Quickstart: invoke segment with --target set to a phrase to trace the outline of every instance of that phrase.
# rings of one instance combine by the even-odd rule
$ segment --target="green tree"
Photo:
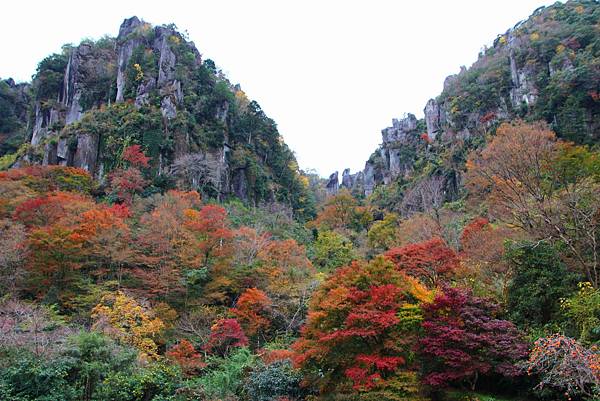
[[[543,240],[535,243],[527,242],[513,243],[508,246],[506,256],[513,270],[513,278],[508,290],[508,308],[513,321],[523,327],[540,327],[558,319],[560,315],[560,299],[569,296],[575,287],[578,278],[566,268],[559,258],[559,254],[554,246]]]
[[[315,253],[314,262],[317,267],[324,271],[331,271],[341,266],[346,265],[355,258],[355,255],[350,240],[333,231],[321,231],[315,243]]]

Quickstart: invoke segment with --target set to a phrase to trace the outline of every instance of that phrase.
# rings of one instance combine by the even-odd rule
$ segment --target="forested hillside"
[[[473,66],[446,80],[444,93],[428,103],[423,121],[410,114],[383,131],[383,143],[360,174],[343,173],[341,186],[335,173],[326,184],[314,174],[302,174],[271,121],[171,26],[151,27],[136,18],[125,20],[118,38],[83,43],[42,61],[31,85],[0,81],[0,117],[2,164],[0,174],[0,400],[239,401],[494,401],[599,400],[600,394],[600,151],[598,147],[600,2],[569,1],[533,11],[532,16],[501,35]]]
[[[174,25],[153,26],[135,17],[123,21],[117,38],[105,37],[97,41],[85,40],[77,46],[64,45],[62,53],[51,55],[41,61],[31,83],[15,85],[11,79],[0,83],[0,169],[32,164],[72,166],[85,169],[103,183],[112,171],[120,166],[124,150],[128,146],[138,144],[150,158],[151,167],[146,176],[152,181],[151,191],[158,192],[178,187],[199,191],[211,197],[221,199],[236,197],[251,203],[278,201],[290,205],[302,219],[314,214],[314,201],[310,198],[293,153],[284,142],[274,121],[266,116],[258,103],[247,98],[240,86],[231,84],[211,59],[203,60],[198,50]]]

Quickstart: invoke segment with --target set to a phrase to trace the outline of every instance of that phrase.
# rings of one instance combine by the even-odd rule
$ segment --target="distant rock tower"
[[[338,194],[339,186],[338,171],[336,171],[330,175],[328,181],[326,185],[327,195],[330,196]]]

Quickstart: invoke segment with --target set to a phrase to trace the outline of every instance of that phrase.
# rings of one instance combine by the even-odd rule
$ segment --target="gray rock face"
[[[116,74],[117,87],[116,102],[124,102],[127,83],[127,71],[134,53],[140,46],[152,51],[158,56],[158,72],[156,76],[146,76],[136,87],[135,106],[141,107],[149,103],[151,93],[158,93],[161,98],[161,111],[164,118],[171,119],[176,118],[178,105],[183,102],[183,90],[181,84],[175,77],[177,58],[171,47],[175,43],[186,43],[194,57],[194,61],[199,65],[201,61],[200,53],[193,45],[183,41],[180,34],[170,27],[159,26],[155,28],[135,17],[124,20],[119,30],[115,48],[97,48],[85,42],[71,51],[64,74],[62,89],[57,95],[57,105],[47,108],[42,107],[42,102],[36,102],[31,141],[32,145],[39,145],[46,137],[59,134],[53,130],[54,124],[65,125],[79,121],[87,109],[96,105],[86,103],[84,98],[87,92],[103,90],[110,94],[110,88],[101,86],[104,78],[109,86],[113,82],[110,74]],[[76,148],[70,150],[64,138],[45,147],[43,163],[72,165],[86,169],[94,173],[97,165],[99,138],[93,138],[85,133],[76,138]],[[111,72],[110,67],[116,65],[116,72]],[[228,110],[224,109],[222,113],[226,119]]]
[[[424,110],[424,115],[425,121],[427,128],[427,133],[430,140],[434,141],[440,132],[441,132],[446,121],[446,113],[438,103],[435,99],[430,99],[427,103]]]
[[[116,102],[122,102],[124,99],[124,91],[126,80],[125,73],[129,62],[133,53],[133,50],[143,43],[143,39],[139,35],[144,23],[134,16],[128,19],[125,19],[120,28],[117,40],[117,51],[118,55],[117,74],[117,87]]]
[[[339,189],[339,184],[338,171],[336,171],[329,176],[329,179],[326,185],[327,194],[330,195],[334,195],[338,193]]]
[[[343,170],[342,177],[342,181],[340,186],[347,189],[353,189],[353,185],[354,177],[350,174],[350,170],[351,169],[347,168]]]
[[[538,96],[538,91],[534,83],[536,72],[531,65],[527,65],[521,66],[517,65],[515,54],[515,49],[518,49],[521,45],[521,40],[509,32],[508,37],[508,45],[509,59],[511,75],[512,87],[510,91],[510,95],[512,106],[516,109],[520,107],[523,102],[528,105],[532,105],[536,100]]]
[[[158,57],[158,72],[157,77],[144,77],[144,81],[138,84],[136,94],[135,104],[139,108],[147,103],[151,92],[156,89],[161,97],[161,111],[164,118],[171,119],[177,116],[177,107],[183,100],[183,93],[180,82],[174,77],[178,60],[172,48],[173,44],[184,42],[189,47],[194,57],[194,62],[198,65],[202,64],[200,54],[193,44],[185,42],[179,33],[169,26],[158,26],[153,28],[148,24],[140,20],[136,16],[125,20],[121,26],[117,40],[118,65],[117,78],[117,89],[116,102],[124,102],[125,90],[127,83],[126,71],[130,63],[135,50],[142,46],[146,49],[151,49]],[[145,34],[152,29],[152,35]]]
[[[110,90],[111,78],[111,66],[117,58],[112,48],[95,48],[90,44],[85,42],[71,50],[64,73],[62,87],[57,95],[56,101],[48,107],[46,102],[36,98],[31,141],[31,145],[39,145],[45,138],[59,135],[57,130],[62,126],[74,123],[81,119],[86,108],[98,106],[87,101],[91,104],[84,105],[84,99],[86,91],[95,91],[108,94]],[[72,150],[67,145],[66,138],[56,138],[44,145],[44,154],[42,163],[51,164],[71,165],[88,169],[96,165],[97,149],[97,140],[90,140],[86,138],[77,139],[77,148]]]
[[[392,126],[382,130],[382,144],[378,150],[366,164],[363,171],[351,176],[349,168],[343,171],[341,187],[346,188],[357,194],[371,195],[377,185],[386,185],[391,183],[395,178],[408,175],[412,172],[415,161],[411,153],[404,150],[413,147],[421,141],[420,134],[417,130],[417,118],[412,114],[407,114],[404,118],[392,119]],[[327,185],[327,192],[331,194],[337,193],[338,176],[336,172],[330,176]]]
[[[73,165],[84,169],[91,172],[95,172],[98,155],[99,136],[94,135],[82,134],[77,137],[77,147],[73,159]]]
[[[375,182],[374,167],[372,163],[368,162],[366,162],[364,172],[363,171],[364,179],[364,192],[365,196],[369,196],[372,194],[375,187]]]

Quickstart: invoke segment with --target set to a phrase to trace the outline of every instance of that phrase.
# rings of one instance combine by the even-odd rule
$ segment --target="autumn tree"
[[[181,295],[185,289],[183,277],[185,272],[195,272],[206,273],[202,268],[202,254],[197,248],[197,241],[194,235],[185,227],[186,211],[199,205],[200,199],[196,192],[170,191],[163,195],[157,195],[151,199],[153,204],[151,210],[141,215],[134,239],[136,269],[132,272],[144,285],[146,294],[155,297],[174,296]]]
[[[458,255],[439,238],[435,238],[430,240],[415,244],[410,244],[403,247],[395,248],[391,249],[385,253],[385,257],[392,262],[400,270],[410,275],[418,278],[422,280],[430,286],[434,287],[439,284],[440,280],[450,278],[459,265],[459,260]]]
[[[588,350],[574,339],[559,334],[537,339],[527,362],[527,371],[529,375],[538,375],[539,381],[535,388],[539,391],[550,390],[554,391],[556,396],[565,396],[569,399],[573,397],[592,397],[596,394],[600,385],[600,356],[596,350]]]
[[[51,297],[53,301],[59,301],[64,308],[69,308],[69,301],[74,295],[74,286],[77,281],[82,264],[82,247],[85,239],[73,229],[58,224],[33,230],[29,235],[28,242],[30,253],[27,261],[29,290],[37,297]]]
[[[354,262],[349,266],[340,269],[319,287],[311,300],[307,324],[302,329],[300,338],[293,346],[296,353],[295,362],[305,373],[305,377],[316,385],[323,394],[374,390],[383,391],[388,383],[392,383],[399,371],[411,365],[411,351],[421,319],[418,302],[430,299],[430,293],[416,281],[399,272],[392,264],[380,257],[370,262]]]
[[[125,219],[131,215],[126,205],[115,205],[111,207],[101,206],[81,214],[77,220],[76,233],[84,239],[82,246],[82,253],[86,259],[85,264],[91,267],[94,275],[99,278],[106,278],[115,279],[120,283],[123,277],[123,266],[132,261],[134,253],[131,245],[131,233]]]
[[[206,271],[208,280],[203,288],[203,298],[207,303],[227,303],[237,291],[235,280],[232,279],[231,262],[233,251],[232,245],[233,233],[229,226],[226,210],[222,206],[212,205],[205,205],[199,210],[189,209],[185,211],[184,227],[190,232],[195,242],[194,252],[198,253],[198,266]]]
[[[5,219],[0,219],[0,293],[14,294],[22,283],[25,277],[26,270],[22,267],[28,255],[28,245],[26,239],[27,234],[24,226],[17,222]]]
[[[260,253],[264,251],[271,241],[271,235],[267,232],[260,232],[253,228],[243,226],[233,232],[234,254],[234,263],[239,266],[252,267],[256,265]]]
[[[517,328],[510,322],[498,318],[499,307],[488,299],[475,297],[468,290],[447,287],[432,300],[434,301],[423,306],[424,319],[423,324],[424,334],[420,341],[419,353],[424,371],[423,382],[434,388],[442,388],[452,384],[468,383],[474,390],[480,376],[498,375],[505,377],[513,377],[519,374],[517,363],[527,356],[527,346]]]
[[[166,357],[179,365],[183,373],[187,376],[191,376],[199,370],[205,367],[206,363],[204,362],[201,354],[197,352],[192,343],[185,339],[183,339],[168,350],[165,354]]]
[[[231,311],[235,316],[243,328],[246,335],[256,338],[259,335],[265,337],[271,324],[270,318],[271,299],[262,291],[255,288],[249,288],[244,291],[238,299],[235,306]]]
[[[66,192],[53,192],[34,198],[29,199],[18,205],[14,211],[13,218],[29,228],[36,227],[42,227],[54,224],[70,225],[80,214],[93,208],[95,204],[92,198],[81,194]]]
[[[473,200],[483,199],[487,202],[493,215],[517,226],[535,238],[561,242],[566,246],[565,253],[596,287],[600,283],[598,236],[599,223],[596,217],[600,208],[600,186],[597,181],[600,174],[600,156],[585,147],[577,146],[557,140],[553,132],[544,125],[518,122],[511,124],[506,123],[499,127],[495,136],[485,148],[471,155],[467,164],[467,185]]]
[[[457,274],[457,278],[473,288],[477,292],[491,294],[500,301],[505,302],[508,296],[508,287],[511,281],[513,270],[505,257],[505,242],[519,237],[518,233],[503,224],[491,224],[487,218],[477,217],[465,226],[460,237],[460,252],[461,266]]]
[[[358,201],[352,196],[348,190],[343,190],[328,199],[312,224],[325,230],[346,229],[354,229],[359,231],[368,227],[372,220],[372,215],[368,208],[359,205]]]
[[[150,158],[145,155],[140,145],[139,144],[135,144],[125,148],[123,151],[122,158],[123,161],[128,163],[130,166],[138,168],[145,168],[149,167]]]
[[[138,349],[143,357],[154,358],[157,356],[157,347],[155,340],[164,327],[164,323],[159,318],[155,317],[152,310],[145,307],[134,299],[121,291],[104,295],[100,303],[93,308],[91,317],[94,321],[93,328],[103,332],[108,335],[125,344],[132,345]]]
[[[219,319],[212,325],[209,340],[204,346],[204,350],[212,354],[223,356],[227,355],[234,348],[247,346],[249,342],[241,326],[237,320],[233,318],[228,318],[226,319]]]
[[[122,160],[128,167],[120,167],[112,171],[108,176],[111,193],[121,201],[127,204],[131,204],[134,195],[141,193],[148,182],[143,176],[142,169],[149,167],[149,162],[150,158],[146,157],[142,150],[140,145],[132,145],[124,149],[122,156]]]

